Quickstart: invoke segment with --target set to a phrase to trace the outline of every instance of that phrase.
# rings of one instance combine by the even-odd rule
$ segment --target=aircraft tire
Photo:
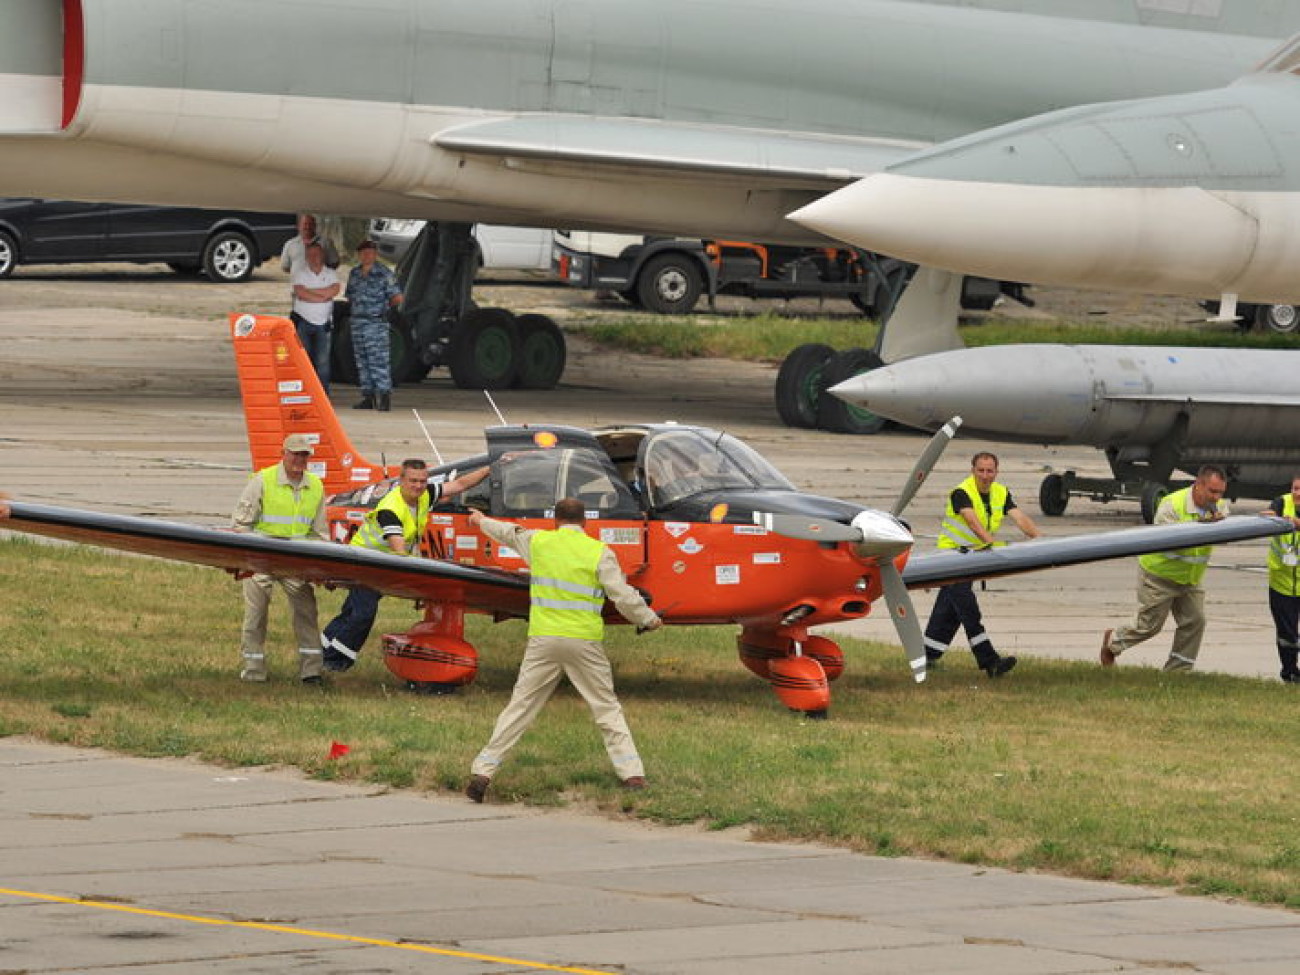
[[[886,424],[886,419],[870,411],[823,392],[817,401],[818,427],[829,432],[859,435],[872,435],[878,433]],[[823,371],[823,390],[882,365],[882,361],[876,353],[863,348],[853,348],[837,353],[827,362]]]
[[[556,323],[547,316],[539,314],[524,314],[515,319],[520,338],[518,371],[515,384],[520,388],[545,390],[554,388],[561,379],[566,365],[567,351],[564,335]]]
[[[1153,524],[1160,504],[1169,492],[1168,488],[1162,484],[1147,484],[1143,489],[1140,496],[1140,504],[1143,521],[1147,524]]]
[[[5,231],[0,231],[0,279],[10,277],[18,263],[18,251],[17,244],[13,237]]]
[[[466,313],[455,326],[448,351],[448,364],[453,381],[457,387],[465,389],[506,389],[515,381],[520,355],[520,337],[514,316],[504,309],[490,308],[478,308]]]
[[[781,420],[788,426],[813,430],[817,424],[817,404],[825,385],[822,379],[823,368],[835,352],[830,346],[818,343],[809,343],[797,347],[789,353],[779,370],[774,389],[776,407]]]
[[[257,265],[255,245],[246,234],[236,231],[223,231],[212,236],[204,247],[202,258],[203,270],[209,281],[216,283],[239,283],[249,279]]]
[[[678,253],[666,253],[655,256],[648,261],[637,276],[636,287],[642,306],[648,310],[661,314],[687,314],[694,308],[702,292],[703,286],[703,276],[697,261],[689,255]]]
[[[1069,500],[1069,495],[1065,488],[1064,478],[1059,474],[1048,474],[1041,483],[1039,494],[1039,503],[1042,513],[1049,517],[1060,517],[1065,513]]]

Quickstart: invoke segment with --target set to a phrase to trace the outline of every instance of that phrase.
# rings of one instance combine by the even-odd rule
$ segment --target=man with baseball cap
[[[239,532],[253,532],[288,542],[306,538],[326,540],[327,530],[324,513],[324,489],[321,479],[305,469],[314,449],[312,438],[299,432],[285,437],[281,462],[254,473],[241,495],[232,517],[232,527]],[[299,679],[306,684],[321,684],[322,660],[315,596],[310,584],[302,580],[274,577],[255,572],[243,579],[245,611],[242,633],[242,680],[260,682],[268,679],[264,651],[268,608],[271,600],[273,580],[280,582],[292,610],[293,626],[299,649]]]

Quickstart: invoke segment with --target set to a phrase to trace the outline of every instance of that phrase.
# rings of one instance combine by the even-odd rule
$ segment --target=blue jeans
[[[332,325],[328,322],[323,326],[310,323],[294,312],[290,317],[294,324],[299,340],[312,363],[324,391],[329,392],[331,373],[331,350],[332,346],[331,331]]]
[[[324,668],[333,671],[348,670],[354,663],[369,635],[377,614],[382,594],[366,587],[357,586],[351,588],[339,614],[326,626],[322,634]]]

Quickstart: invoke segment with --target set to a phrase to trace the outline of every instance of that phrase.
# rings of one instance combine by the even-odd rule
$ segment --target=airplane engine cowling
[[[788,708],[814,716],[824,716],[830,704],[830,691],[825,672],[817,660],[808,656],[781,658],[770,662],[771,684],[781,702]]]
[[[477,675],[477,651],[470,643],[457,637],[421,631],[422,623],[404,635],[385,634],[382,638],[384,660],[389,670],[398,678],[416,685],[440,685],[452,687],[471,683]]]

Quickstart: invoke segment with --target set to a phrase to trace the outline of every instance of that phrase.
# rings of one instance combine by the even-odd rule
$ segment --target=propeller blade
[[[934,435],[916,463],[891,512],[896,517],[900,516],[929,475],[933,467],[957,432],[962,423],[961,416],[954,416]]]
[[[824,542],[861,541],[862,535],[858,528],[838,522],[816,517],[764,512],[754,512],[754,523],[778,534],[798,539]]]
[[[892,561],[881,561],[880,568],[885,600],[908,659],[914,679],[918,683],[924,682],[927,675],[927,665],[923,633],[908,591],[897,568]]]

